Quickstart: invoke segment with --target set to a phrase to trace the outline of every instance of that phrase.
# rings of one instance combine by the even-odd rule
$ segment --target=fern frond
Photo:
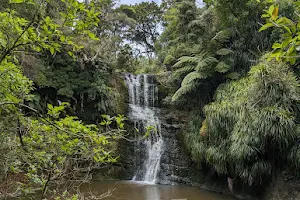
[[[195,69],[198,73],[199,72],[207,71],[210,67],[219,62],[218,59],[214,58],[216,57],[208,56],[210,57],[207,57],[199,62]]]
[[[224,62],[220,62],[216,65],[215,70],[216,71],[222,73],[223,73],[227,72],[230,68],[230,66]]]
[[[222,43],[220,44],[227,42],[228,42],[228,41],[230,38],[230,32],[225,30],[221,31],[219,31],[211,40],[210,42],[215,44]]]
[[[234,72],[230,73],[224,76],[227,78],[230,79],[235,80],[240,78],[241,74],[237,72]]]
[[[187,74],[183,80],[181,84],[181,87],[185,87],[183,86],[190,84],[196,80],[199,79],[204,79],[208,77],[198,72],[192,72],[188,74]]]
[[[180,67],[184,64],[189,63],[194,64],[199,62],[199,58],[197,57],[187,56],[183,56],[179,58],[177,62],[172,66],[175,68]]]
[[[180,77],[194,70],[195,68],[195,66],[189,65],[187,66],[185,66],[179,69],[174,72],[173,76],[176,78]]]
[[[178,100],[179,98],[188,93],[196,89],[198,85],[198,84],[193,82],[193,83],[188,84],[181,87],[180,87],[172,97],[172,100],[173,102]]]
[[[223,49],[219,49],[216,53],[218,55],[225,56],[229,54],[233,53],[233,51],[227,48],[221,48]]]

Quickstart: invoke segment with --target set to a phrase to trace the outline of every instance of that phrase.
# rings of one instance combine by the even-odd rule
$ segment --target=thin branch
[[[78,137],[87,137],[85,136],[81,136],[72,132],[70,132],[58,126],[54,123],[49,120],[42,114],[35,109],[31,107],[21,103],[9,102],[0,102],[0,106],[5,105],[18,105],[25,108],[30,109],[28,110],[32,111],[37,114],[45,121],[57,129],[57,130],[62,131],[69,134],[74,135]]]
[[[22,103],[8,102],[0,102],[0,106],[7,105],[17,105],[26,108],[35,113],[40,117],[46,122],[58,130],[69,134],[80,138],[84,137],[85,138],[91,139],[92,138],[85,134],[84,135],[80,135],[69,131],[58,126],[58,125],[47,119],[48,118],[35,109]],[[125,139],[124,137],[120,136],[119,136],[120,138]],[[129,138],[128,141],[130,141]],[[119,131],[121,131],[120,129]]]
[[[42,55],[42,53],[27,51],[18,50],[16,51],[11,51],[14,53],[23,53],[29,55]]]
[[[20,39],[26,32],[31,26],[34,22],[35,16],[36,18],[37,11],[36,11],[30,23],[26,26],[22,32],[17,38],[11,47],[7,49],[1,57],[0,59],[0,63],[5,59],[7,55],[9,55],[14,48],[16,48],[16,46]]]

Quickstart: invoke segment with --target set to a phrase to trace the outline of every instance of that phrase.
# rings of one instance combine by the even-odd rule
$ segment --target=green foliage
[[[212,167],[217,173],[239,179],[250,185],[259,185],[264,183],[275,173],[283,167],[290,167],[298,170],[300,166],[299,123],[299,84],[294,72],[284,62],[291,64],[296,73],[299,45],[299,2],[290,0],[277,1],[269,0],[205,0],[205,7],[197,7],[195,0],[172,1],[166,0],[159,6],[153,2],[143,2],[139,4],[115,6],[113,0],[80,2],[76,0],[47,1],[43,3],[39,1],[0,0],[0,115],[0,181],[11,187],[7,194],[24,197],[28,194],[37,192],[42,194],[40,199],[79,199],[79,195],[73,195],[67,190],[58,187],[70,179],[89,174],[92,170],[106,164],[116,162],[118,158],[115,154],[116,142],[122,135],[125,117],[121,115],[114,117],[105,114],[115,114],[116,105],[125,90],[115,76],[119,72],[164,74],[164,87],[170,92],[166,99],[182,109],[191,109],[193,116],[188,122],[185,137],[185,142],[194,160]],[[258,60],[272,47],[273,51],[265,56],[270,61]],[[144,138],[156,129],[147,126]],[[98,122],[88,126],[81,121]],[[262,18],[266,19],[266,23],[262,25]],[[159,35],[162,26],[163,32]]]
[[[202,140],[201,136],[199,135],[205,136],[203,129],[201,133],[198,132],[201,128],[201,123],[198,123],[203,121],[203,117],[200,111],[194,110],[192,114],[191,113],[191,118],[183,131],[184,135],[184,140],[185,144],[190,152],[191,152],[191,156],[194,161],[200,161],[204,160],[205,155],[204,153],[207,146]]]
[[[78,114],[85,114],[92,111],[89,109],[91,109],[101,113],[106,113],[113,114],[113,104],[111,103],[112,93],[112,88],[108,86],[108,79],[110,66],[106,63],[88,64],[80,66],[80,62],[72,61],[65,53],[63,54],[56,55],[55,59],[50,58],[51,66],[40,67],[40,72],[45,78],[41,81],[36,81],[40,88],[40,91],[47,91],[48,87],[54,89],[46,94],[53,98],[48,98],[48,103],[56,102],[58,100],[67,101],[71,103],[74,111]],[[100,118],[98,117],[90,115],[89,116],[91,122],[95,121]]]
[[[125,45],[125,46],[121,48],[119,53],[118,55],[117,62],[117,66],[123,67],[121,69],[121,70],[127,72],[131,72],[131,73],[135,71],[136,66],[138,63],[137,58],[136,60],[133,56],[133,52],[132,48],[128,45]]]
[[[23,76],[21,71],[19,67],[18,67],[12,63],[4,61],[0,65],[0,86],[1,90],[0,95],[1,102],[9,102],[20,103],[29,98],[27,94],[31,91],[32,87],[32,82],[28,79]]]
[[[197,8],[194,1],[187,1],[178,2],[167,2],[166,11],[163,24],[165,28],[160,38],[157,46],[157,50],[159,61],[166,66],[167,70],[172,71],[172,76],[169,81],[169,86],[173,95],[173,104],[177,101],[183,101],[190,98],[201,98],[206,100],[212,98],[214,91],[220,83],[233,79],[237,79],[247,73],[250,67],[265,51],[269,49],[274,40],[279,35],[269,31],[262,33],[258,33],[259,23],[263,10],[268,3],[248,0],[236,1],[227,1],[217,0],[206,2],[206,6],[201,8]],[[204,90],[209,96],[200,96]],[[193,71],[193,73],[187,77],[183,83],[184,77]],[[289,13],[286,9],[284,13]]]
[[[155,74],[157,75],[165,72],[165,69],[161,66],[158,64],[158,60],[156,59],[150,59],[150,60],[146,58],[141,58],[138,61],[137,65],[136,63],[136,69],[134,73],[137,74]]]
[[[22,126],[26,127],[26,132],[19,138],[22,148],[17,148],[17,154],[16,159],[8,163],[11,170],[9,173],[16,174],[24,173],[24,180],[27,184],[20,184],[19,190],[26,192],[40,190],[44,192],[44,196],[52,195],[52,192],[46,193],[47,187],[51,184],[53,189],[65,180],[75,178],[91,171],[106,163],[116,162],[118,158],[113,156],[111,152],[114,148],[114,142],[119,134],[119,130],[108,129],[113,120],[116,120],[119,129],[124,127],[123,120],[125,119],[121,116],[112,118],[106,116],[106,120],[102,128],[95,125],[85,125],[75,117],[67,116],[59,119],[59,117],[67,104],[62,104],[61,106],[55,107],[48,105],[48,111],[49,117],[35,119],[26,117],[20,119]],[[110,131],[109,135],[103,133]],[[12,184],[18,184],[13,182]]]
[[[296,63],[298,57],[297,54],[298,54],[300,41],[299,36],[299,29],[300,25],[299,16],[295,17],[295,19],[290,19],[284,16],[279,15],[279,5],[272,4],[269,9],[265,10],[265,14],[262,15],[263,18],[265,18],[267,23],[263,25],[260,29],[261,32],[272,27],[276,27],[276,28],[281,30],[281,40],[272,45],[273,51],[269,55],[270,59],[275,58],[283,61],[288,62],[293,65]],[[294,1],[293,4],[295,13],[298,13],[300,9],[300,4],[298,1]]]
[[[190,0],[185,0],[187,1],[177,2],[172,4],[165,12],[163,25],[165,26],[165,30],[161,35],[158,42],[157,41],[156,47],[159,59],[161,63],[165,64],[168,69],[175,63],[177,59],[184,55],[187,55],[193,47],[194,42],[190,40],[195,39],[189,37],[188,34],[192,33],[192,29],[188,28],[189,23],[196,19],[196,7],[195,2]]]
[[[194,156],[197,161],[209,164],[220,174],[225,174],[230,176],[239,178],[249,185],[256,184],[262,184],[269,179],[270,175],[282,167],[282,163],[286,162],[290,150],[299,134],[297,129],[298,125],[295,113],[299,99],[299,84],[296,78],[287,65],[273,61],[269,62],[263,61],[251,69],[247,77],[237,81],[231,82],[221,85],[216,93],[214,102],[205,106],[204,111],[206,119],[203,124],[201,130],[201,134],[196,135],[198,142],[191,146],[192,155],[202,155],[200,156]],[[290,155],[297,160],[296,154],[297,150],[292,150]]]
[[[23,198],[28,195],[41,195],[39,199],[58,199],[63,198],[78,199],[78,195],[72,195],[67,192],[70,186],[63,183],[81,176],[88,181],[90,172],[104,164],[117,162],[117,157],[114,153],[116,147],[115,142],[121,134],[124,127],[124,117],[120,115],[116,117],[105,116],[105,123],[86,125],[76,117],[67,115],[65,109],[69,108],[69,103],[62,103],[57,106],[47,104],[47,115],[43,114],[34,108],[30,107],[26,103],[40,101],[39,97],[29,94],[33,89],[33,83],[22,74],[22,70],[16,65],[22,65],[26,54],[49,56],[53,58],[62,50],[75,59],[75,54],[84,53],[83,46],[78,41],[88,39],[98,41],[97,36],[92,32],[99,22],[99,13],[93,1],[89,3],[81,3],[75,0],[59,0],[60,8],[53,19],[47,14],[50,3],[40,3],[33,1],[9,1],[6,9],[1,9],[0,14],[1,21],[0,28],[0,80],[1,84],[0,93],[0,125],[1,129],[0,138],[1,145],[0,180],[7,186],[0,193],[14,197],[19,197]],[[90,83],[98,93],[102,95],[107,92],[107,86],[99,79],[100,84],[96,81]],[[66,89],[61,88],[60,94],[73,96]],[[62,72],[60,79],[65,79],[67,74]],[[99,73],[94,75],[97,80],[99,75],[105,73]],[[59,193],[66,190],[66,195]],[[36,60],[41,59],[36,57],[32,56]],[[22,12],[24,7],[27,12]]]
[[[134,25],[128,30],[128,34],[127,36],[131,41],[135,42],[145,48],[146,54],[154,53],[155,48],[154,45],[159,35],[158,31],[161,20],[162,12],[159,6],[153,1],[151,2],[141,2],[141,3],[129,6],[124,6],[124,5],[120,7],[126,14],[129,17],[134,20]]]
[[[74,52],[83,47],[79,45],[75,42],[75,38],[72,33],[93,39],[97,39],[94,34],[90,30],[90,28],[97,25],[99,12],[98,14],[92,7],[87,9],[84,3],[80,3],[75,0],[69,0],[67,1],[63,1],[65,10],[59,13],[62,18],[59,20],[52,19],[48,16],[42,16],[43,11],[47,8],[42,4],[37,4],[32,1],[33,16],[29,19],[18,16],[18,13],[13,9],[14,5],[26,2],[12,2],[8,10],[0,12],[0,18],[2,22],[0,26],[0,55],[1,53],[0,61],[2,62],[8,55],[25,51],[29,48],[40,53],[44,49],[49,50],[52,55],[56,52],[60,50],[63,45],[70,45]],[[72,34],[67,34],[62,30],[69,30]]]
[[[0,107],[1,147],[1,167],[0,179],[8,185],[9,190],[5,191],[9,194],[14,195],[25,195],[39,191],[42,193],[41,199],[55,196],[49,188],[54,189],[61,184],[71,178],[75,178],[91,171],[106,163],[116,162],[118,157],[113,154],[115,147],[115,142],[121,134],[124,127],[124,116],[120,115],[116,117],[103,116],[105,120],[98,125],[84,125],[77,117],[65,116],[64,110],[69,104],[63,103],[59,106],[53,106],[48,103],[48,115],[43,117],[35,110],[23,104],[23,100],[30,100],[31,96],[29,93],[32,89],[30,80],[23,76],[20,70],[13,64],[3,62],[0,68],[1,74],[0,78],[2,86],[0,89],[1,97]],[[22,113],[22,109],[28,109],[38,116],[28,117]],[[22,176],[21,181],[7,180],[7,176]],[[110,125],[115,124],[116,129],[111,129]]]
[[[228,57],[232,52],[230,49],[224,48],[224,44],[228,41],[230,36],[227,31],[220,31],[207,43],[202,45],[205,48],[202,48],[198,51],[201,53],[197,53],[193,56],[184,56],[178,59],[178,62],[174,64],[173,68],[180,68],[174,72],[175,78],[180,78],[184,76],[183,80],[181,82],[181,86],[172,97],[172,101],[175,101],[182,96],[194,90],[199,85],[199,81],[204,80],[213,76],[217,73],[225,73],[229,71],[232,64],[233,64]]]

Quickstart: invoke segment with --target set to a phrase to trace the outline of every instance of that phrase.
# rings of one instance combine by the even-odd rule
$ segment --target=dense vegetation
[[[196,100],[193,105],[192,119],[184,131],[185,140],[193,159],[200,164],[211,167],[219,175],[224,175],[248,185],[266,185],[279,171],[284,171],[290,176],[298,176],[298,161],[299,121],[298,43],[298,21],[299,1],[224,1],[218,0],[214,1],[206,1],[206,7],[195,9],[196,5],[191,2],[181,2],[177,4],[179,13],[181,6],[189,5],[183,12],[191,14],[189,22],[184,22],[186,32],[177,32],[173,24],[179,24],[184,19],[174,17],[178,22],[170,21],[166,28],[165,32],[172,28],[177,35],[174,40],[185,38],[180,49],[172,49],[173,44],[161,52],[165,64],[170,66],[173,71],[170,81],[173,85],[174,90],[172,98],[173,103],[180,102],[182,106],[187,101]],[[171,40],[165,39],[166,36],[162,35],[162,39],[169,45]]]
[[[0,19],[0,179],[0,198],[33,196],[38,199],[80,199],[71,189],[78,179],[86,181],[91,178],[94,170],[119,160],[116,149],[119,138],[124,138],[124,99],[126,95],[121,76],[123,72],[138,73],[152,73],[168,76],[165,85],[165,104],[175,109],[180,108],[189,111],[191,119],[183,131],[184,139],[193,160],[201,165],[214,170],[217,175],[227,176],[248,185],[265,185],[279,172],[286,171],[297,178],[300,166],[299,127],[299,65],[300,23],[299,18],[300,2],[296,0],[207,0],[200,6],[193,0],[165,0],[159,5],[153,2],[144,2],[133,5],[117,5],[112,0],[95,0],[80,2],[73,0],[0,0]]]

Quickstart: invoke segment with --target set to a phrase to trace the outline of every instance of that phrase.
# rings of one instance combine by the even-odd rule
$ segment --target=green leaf
[[[10,4],[17,3],[15,4],[24,3],[24,0],[10,0],[9,2]]]
[[[220,62],[216,65],[215,70],[218,72],[223,73],[227,72],[230,68],[230,66],[223,62]]]
[[[64,36],[66,35],[61,35],[60,40],[61,42],[65,42],[66,37]]]
[[[286,48],[292,41],[292,37],[290,37],[286,39],[282,42],[281,47],[282,48]]]
[[[286,31],[290,34],[293,34],[291,30],[288,26],[283,26]]]
[[[1,38],[0,39],[0,45],[4,47],[8,44],[7,43],[5,39]]]
[[[55,51],[54,47],[50,46],[49,48],[51,55],[53,55]]]
[[[294,25],[292,25],[291,28],[292,33],[295,34],[296,34],[297,30],[297,27]]]
[[[198,72],[192,72],[187,75],[185,77],[182,81],[181,85],[182,85],[183,88],[184,86],[190,84],[194,81],[198,79],[203,79],[207,78],[200,73]]]
[[[74,57],[74,53],[72,51],[68,51],[68,54],[72,57]]]
[[[269,18],[271,16],[268,14],[264,14],[260,17],[265,18]]]
[[[274,26],[274,24],[270,23],[266,23],[268,24],[264,24],[259,30],[259,32],[263,31],[269,28]]]
[[[275,5],[271,5],[269,8],[268,13],[271,15],[273,15],[273,13],[275,9]]]
[[[292,55],[290,54],[293,54],[295,50],[295,48],[296,47],[292,46],[287,50],[287,55],[290,56]]]
[[[272,58],[276,58],[276,60],[279,60],[280,56],[282,56],[282,51],[279,49],[277,49],[271,53],[270,56]]]
[[[52,110],[54,108],[52,104],[47,104],[47,108],[50,110]]]
[[[219,49],[216,53],[218,54],[216,55],[222,55],[223,56],[233,53],[233,51],[229,49],[225,48],[221,48],[223,49]]]
[[[279,43],[274,43],[272,46],[273,49],[278,49],[282,47],[283,46]]]

